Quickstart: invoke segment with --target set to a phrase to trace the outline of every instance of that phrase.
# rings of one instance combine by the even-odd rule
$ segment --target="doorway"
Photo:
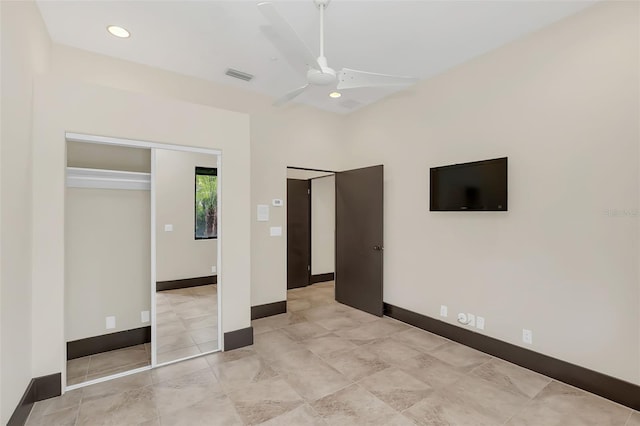
[[[332,281],[334,277],[335,193],[335,172],[294,167],[288,167],[287,172],[287,289],[304,287],[315,283]]]
[[[383,165],[338,172],[296,167],[287,167],[287,289],[293,289],[320,282],[335,281],[335,300],[339,302],[378,316],[383,316]],[[331,202],[317,200],[314,193],[322,191],[330,193]],[[322,217],[331,219],[322,225]]]

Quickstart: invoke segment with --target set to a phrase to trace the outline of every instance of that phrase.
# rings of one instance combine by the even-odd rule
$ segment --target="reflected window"
[[[196,167],[195,172],[195,239],[208,239],[217,238],[217,170],[216,168]]]

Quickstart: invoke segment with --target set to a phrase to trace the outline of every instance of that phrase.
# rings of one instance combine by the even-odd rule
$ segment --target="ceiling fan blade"
[[[274,106],[278,107],[283,105],[294,99],[296,97],[303,93],[303,92],[311,85],[307,84],[303,86],[288,93],[274,102],[273,105]]]
[[[262,2],[257,5],[260,11],[270,23],[273,31],[264,31],[272,43],[290,60],[299,61],[303,63],[309,68],[322,69],[318,63],[317,59],[299,36],[291,26],[279,13],[272,2]]]
[[[401,76],[388,75],[355,70],[346,68],[344,68],[339,72],[337,90],[365,87],[389,87],[408,86],[418,82],[417,78]]]

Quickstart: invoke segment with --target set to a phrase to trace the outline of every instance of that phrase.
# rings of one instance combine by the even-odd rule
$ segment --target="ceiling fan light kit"
[[[417,82],[416,78],[373,73],[344,68],[338,72],[328,66],[328,61],[324,54],[324,13],[331,0],[312,0],[320,11],[320,54],[317,58],[310,50],[287,21],[281,16],[271,2],[262,2],[258,4],[258,8],[269,22],[273,30],[279,35],[281,40],[288,40],[289,45],[284,49],[275,42],[276,47],[288,56],[291,63],[304,63],[307,68],[306,74],[307,84],[286,94],[275,102],[275,106],[283,105],[301,94],[311,86],[325,86],[337,83],[337,90],[365,87],[398,87],[408,86]]]

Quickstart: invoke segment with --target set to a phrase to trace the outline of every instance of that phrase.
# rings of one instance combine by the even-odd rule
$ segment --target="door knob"
[[[378,245],[377,245],[373,247],[373,250],[378,251],[382,251],[383,249],[384,248]]]

